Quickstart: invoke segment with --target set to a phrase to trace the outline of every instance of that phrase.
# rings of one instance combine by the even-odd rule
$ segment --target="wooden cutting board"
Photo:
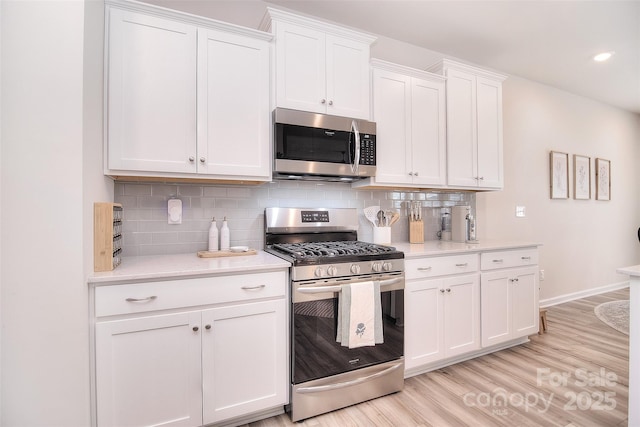
[[[203,258],[211,258],[222,257],[239,256],[254,255],[258,252],[254,249],[249,249],[249,250],[242,252],[220,251],[212,251],[214,252],[206,251],[198,251],[196,256]]]

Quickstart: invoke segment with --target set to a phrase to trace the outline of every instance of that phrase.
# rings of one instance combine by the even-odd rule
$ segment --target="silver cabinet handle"
[[[242,286],[241,289],[246,290],[256,290],[261,289],[266,287],[266,285],[262,284],[263,285],[251,286]]]
[[[523,260],[531,260],[531,257],[529,256],[524,256],[520,258]]]
[[[154,296],[151,296],[143,298],[126,298],[126,300],[124,301],[131,302],[149,302],[154,300],[157,299],[157,296],[153,295]]]
[[[427,266],[429,267],[418,267],[418,271],[428,271],[432,270],[432,266]]]
[[[468,263],[458,263],[460,264],[455,264],[456,267],[464,267],[468,266]]]
[[[495,259],[491,262],[496,263],[502,263],[503,261],[503,259]]]
[[[195,161],[195,157],[193,156],[189,156],[189,160],[190,162],[194,162]]]
[[[349,381],[338,383],[320,386],[308,387],[302,387],[294,392],[306,394],[310,393],[327,391],[339,389],[348,387],[363,383],[370,380],[386,375],[391,372],[396,370],[402,366],[402,363],[398,363],[388,368],[374,374]]]

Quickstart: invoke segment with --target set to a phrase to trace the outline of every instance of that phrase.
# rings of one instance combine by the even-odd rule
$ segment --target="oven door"
[[[404,273],[394,273],[377,276],[361,276],[356,279],[294,283],[292,299],[293,303],[292,312],[292,381],[294,385],[395,360],[402,358],[404,347],[403,312]],[[380,279],[384,343],[373,346],[350,349],[336,342],[338,301],[341,284]]]

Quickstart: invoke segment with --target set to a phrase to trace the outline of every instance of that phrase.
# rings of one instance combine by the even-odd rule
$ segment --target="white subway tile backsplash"
[[[264,244],[264,208],[269,207],[315,207],[358,208],[360,213],[358,236],[362,240],[371,241],[373,232],[371,225],[364,217],[361,211],[367,206],[380,206],[384,209],[394,209],[401,213],[401,218],[392,229],[392,241],[408,241],[408,229],[406,205],[408,200],[421,201],[425,226],[425,240],[436,240],[440,225],[441,209],[456,205],[470,205],[475,212],[475,194],[470,192],[450,193],[439,193],[420,191],[378,190],[355,190],[347,183],[322,183],[291,181],[276,181],[257,186],[156,183],[130,183],[117,181],[114,186],[114,200],[124,206],[123,239],[123,256],[135,256],[182,253],[194,253],[200,250],[206,250],[208,245],[208,230],[211,218],[215,216],[219,228],[225,215],[230,229],[231,245],[246,245],[260,250]],[[183,203],[183,224],[167,225],[167,200],[172,197],[178,197]]]

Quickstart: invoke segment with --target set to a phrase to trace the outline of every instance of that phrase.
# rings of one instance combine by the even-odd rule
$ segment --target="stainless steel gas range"
[[[291,262],[291,402],[288,408],[292,420],[296,421],[401,390],[404,382],[404,332],[403,328],[404,254],[392,247],[357,241],[358,215],[356,209],[334,209],[266,208],[265,213],[265,250]],[[338,325],[338,312],[340,295],[344,287],[363,282],[374,282],[379,285],[382,316],[382,343],[355,348],[346,347],[336,340]]]

